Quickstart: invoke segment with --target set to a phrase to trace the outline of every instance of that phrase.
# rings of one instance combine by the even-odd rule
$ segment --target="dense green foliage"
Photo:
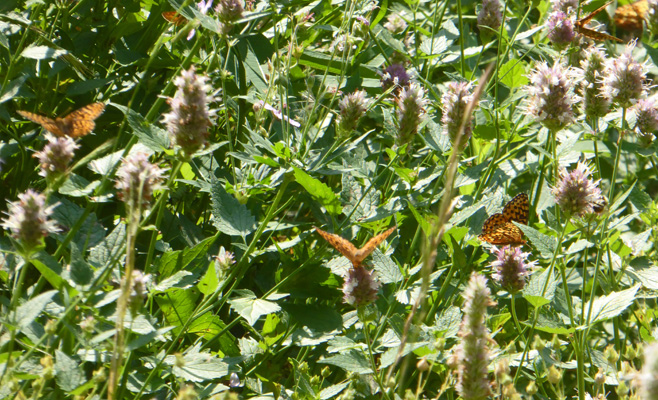
[[[548,1],[502,1],[504,20],[499,29],[478,26],[479,1],[394,2],[340,1],[246,2],[242,16],[177,0],[98,0],[4,1],[0,5],[0,103],[3,212],[29,189],[45,194],[55,223],[33,246],[14,233],[5,215],[0,276],[0,399],[185,399],[233,396],[272,398],[477,398],[455,388],[461,376],[457,346],[470,332],[459,328],[465,312],[478,312],[476,288],[463,293],[474,271],[487,277],[492,300],[479,344],[490,349],[482,355],[493,389],[478,398],[560,398],[606,394],[623,399],[640,391],[630,380],[643,365],[642,348],[655,340],[658,243],[658,149],[650,133],[640,134],[635,101],[615,103],[600,116],[584,116],[585,102],[573,97],[573,117],[540,118],[533,106],[533,74],[540,62],[568,67],[568,96],[585,97],[580,70],[585,48],[595,44],[580,37],[560,47],[544,26],[551,11]],[[478,238],[486,219],[520,192],[529,195],[528,220],[509,221],[505,232],[524,235],[523,262],[531,268],[524,289],[504,287],[495,278],[496,249]],[[91,135],[78,126],[70,129],[83,133],[69,169],[55,178],[44,179],[41,160],[32,156],[48,143],[34,114],[60,117],[96,101],[106,106]],[[211,125],[207,144],[197,151],[182,151],[167,130],[181,118],[163,119],[175,104],[176,78],[192,67],[207,78]],[[348,301],[346,280],[363,279],[312,227],[340,235],[359,247],[394,225],[398,226],[363,263],[381,285],[374,303]],[[122,160],[140,151],[165,172],[152,197],[132,203],[118,182]],[[580,160],[593,172],[589,182],[603,193],[584,213],[558,203],[561,171],[573,171]],[[631,53],[650,78],[656,71],[657,45],[648,29],[633,48],[610,41],[596,43],[608,58]],[[466,111],[450,107],[447,94],[460,89],[448,82],[467,82]],[[612,33],[610,8],[594,17]],[[598,0],[572,11],[581,16],[605,4]],[[340,102],[359,89],[363,99],[346,107]],[[653,89],[647,79],[639,97],[650,98]],[[90,123],[94,119],[74,114],[70,119]],[[477,327],[477,316],[465,321]]]

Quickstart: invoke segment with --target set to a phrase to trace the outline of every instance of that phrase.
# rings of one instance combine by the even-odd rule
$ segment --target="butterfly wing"
[[[173,25],[179,26],[184,24],[188,21],[187,20],[186,18],[175,11],[166,11],[162,13],[163,18],[169,22],[175,24]]]
[[[72,112],[65,117],[61,119],[63,123],[68,129],[67,135],[71,137],[76,138],[87,135],[95,128],[95,124],[94,120],[100,116],[103,112],[105,107],[105,103],[93,103]]]
[[[617,28],[629,31],[641,31],[643,28],[643,21],[648,10],[648,0],[642,0],[621,6],[616,9],[614,17],[614,22]]]
[[[624,44],[624,41],[614,36],[601,32],[591,29],[580,26],[577,26],[576,29],[579,33],[593,40],[597,40],[601,41],[610,40],[619,42]]]
[[[355,255],[357,251],[356,247],[351,243],[349,241],[338,235],[327,232],[319,228],[314,227],[317,232],[333,247],[337,250],[344,256],[350,260],[355,265]]]
[[[511,221],[515,221],[527,225],[528,221],[529,207],[529,199],[527,193],[520,193],[507,203],[504,207],[502,214],[506,222]]]
[[[65,134],[60,127],[56,120],[37,114],[28,111],[18,110],[17,113],[23,117],[42,126],[42,128],[48,131],[57,136],[64,136]]]
[[[353,262],[354,266],[357,267],[364,261],[366,257],[372,253],[392,232],[396,230],[397,226],[393,226],[384,232],[379,234],[372,238],[361,248],[356,251]]]
[[[523,239],[523,232],[515,225],[511,222],[507,222],[501,225],[500,225],[488,232],[483,232],[479,237],[479,239],[494,245],[521,245],[527,243]]]

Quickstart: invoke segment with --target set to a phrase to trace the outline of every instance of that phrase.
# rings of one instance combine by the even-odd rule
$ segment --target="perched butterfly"
[[[344,256],[349,259],[355,268],[360,267],[365,258],[376,249],[378,245],[382,243],[396,228],[396,225],[384,232],[370,239],[362,248],[358,249],[351,243],[347,240],[340,236],[335,234],[329,233],[314,226],[315,229],[324,239]]]
[[[183,16],[175,11],[167,11],[162,13],[162,17],[166,20],[173,24],[177,26],[181,26],[187,22],[187,19]]]
[[[106,104],[100,103],[93,103],[74,111],[62,118],[57,118],[53,119],[27,111],[17,110],[18,114],[34,122],[39,124],[48,131],[57,136],[68,136],[74,138],[82,137],[88,134],[94,129],[95,125],[94,120],[99,117],[104,110]]]
[[[628,31],[643,31],[643,21],[647,12],[649,7],[648,0],[641,0],[633,3],[624,5],[617,8],[614,17],[614,22],[617,28]]]
[[[479,239],[495,245],[521,245],[527,243],[523,239],[523,233],[512,221],[524,224],[528,224],[529,204],[528,194],[522,193],[516,196],[505,205],[502,212],[491,215],[484,223],[481,236],[479,234]]]
[[[595,30],[584,27],[592,20],[592,18],[605,9],[612,1],[600,7],[592,12],[586,16],[576,21],[575,24],[576,30],[582,35],[594,40],[612,40],[623,43],[624,42],[620,39],[605,33],[599,32]]]

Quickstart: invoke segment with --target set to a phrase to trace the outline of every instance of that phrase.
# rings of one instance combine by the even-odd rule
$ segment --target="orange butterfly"
[[[641,0],[633,3],[624,5],[617,8],[614,17],[614,24],[620,29],[628,31],[642,31],[643,27],[643,21],[647,12],[649,7],[648,0]]]
[[[87,135],[94,129],[95,125],[94,120],[100,116],[104,110],[106,104],[100,103],[93,103],[72,112],[65,117],[52,119],[41,115],[26,111],[20,110],[17,111],[19,115],[41,125],[45,129],[55,135],[60,137],[67,136],[74,138],[78,138]]]
[[[575,24],[576,30],[582,35],[594,40],[612,40],[623,43],[623,40],[620,39],[608,34],[591,29],[585,27],[592,19],[595,16],[606,8],[612,1],[605,4],[592,12],[588,15],[576,21]]]
[[[167,12],[162,12],[162,15],[164,19],[172,23],[177,26],[181,26],[187,22],[187,19],[183,16],[175,11],[165,11]]]
[[[502,212],[491,215],[484,223],[481,236],[479,234],[479,239],[494,245],[521,245],[527,243],[523,239],[523,233],[512,221],[527,225],[528,221],[529,207],[529,199],[527,194],[521,193],[516,196],[505,205]]]
[[[396,225],[384,232],[370,239],[362,248],[358,249],[351,243],[347,240],[340,236],[335,234],[329,233],[314,226],[315,229],[324,239],[344,256],[349,259],[355,268],[360,267],[365,258],[373,252],[396,228]]]

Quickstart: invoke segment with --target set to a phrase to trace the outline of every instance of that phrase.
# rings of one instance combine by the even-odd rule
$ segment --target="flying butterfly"
[[[351,243],[349,241],[338,235],[330,233],[316,227],[313,228],[332,246],[344,256],[350,260],[354,268],[360,267],[365,258],[373,252],[397,227],[393,226],[384,232],[377,235],[369,240],[362,248],[358,249]]]
[[[643,29],[643,22],[649,7],[648,0],[642,0],[621,6],[617,8],[614,17],[614,22],[618,29],[629,31],[637,31],[641,32]]]
[[[45,129],[55,135],[60,137],[67,136],[74,138],[78,138],[88,134],[95,128],[95,119],[101,115],[105,107],[105,103],[93,103],[74,111],[62,118],[58,117],[54,119],[30,112],[21,110],[17,111],[21,116],[41,125]]]
[[[175,26],[179,26],[184,25],[187,21],[187,19],[182,15],[175,11],[164,11],[166,12],[162,12],[162,17],[169,22],[175,25]]]
[[[491,215],[484,223],[481,236],[479,234],[479,239],[494,245],[521,245],[527,243],[523,239],[523,233],[517,226],[513,224],[513,221],[523,224],[528,224],[529,204],[528,194],[522,193],[516,196],[505,205],[502,212]]]
[[[576,29],[580,34],[593,40],[611,40],[623,43],[623,40],[608,34],[584,27],[593,19],[594,15],[595,16],[606,8],[613,1],[610,1],[592,12],[586,16],[576,21],[575,24]]]

